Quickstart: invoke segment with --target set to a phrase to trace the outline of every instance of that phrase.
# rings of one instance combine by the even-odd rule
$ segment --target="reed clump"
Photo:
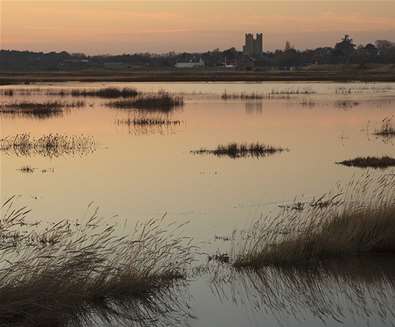
[[[14,136],[10,136],[0,139],[0,150],[8,154],[13,154],[19,156],[24,156],[39,155],[47,157],[58,157],[62,155],[85,155],[95,151],[96,147],[93,137],[81,135],[79,136],[69,136],[58,134],[49,134],[36,138],[27,133],[19,134]]]
[[[288,265],[303,264],[331,257],[364,254],[374,254],[380,252],[388,252],[393,253],[395,249],[395,240],[393,236],[395,232],[395,175],[384,175],[374,176],[367,174],[358,180],[350,182],[345,189],[334,195],[330,193],[310,203],[305,203],[300,210],[294,210],[292,206],[282,208],[278,215],[266,217],[256,220],[248,230],[241,233],[239,242],[234,243],[232,251],[232,264],[238,268],[248,267],[257,268],[267,265]]]
[[[135,97],[140,93],[136,89],[132,88],[117,88],[107,87],[109,88],[96,89],[92,90],[86,89],[73,89],[70,91],[62,90],[63,95],[70,95],[74,97],[96,97],[108,99],[117,98],[128,98]]]
[[[34,172],[34,168],[32,168],[32,167],[28,165],[26,165],[22,166],[19,170],[20,171],[23,173],[32,173]]]
[[[359,157],[351,160],[347,160],[336,163],[339,164],[344,165],[349,167],[368,168],[386,168],[395,166],[395,159],[391,157],[387,156],[382,156],[384,157]]]
[[[380,128],[374,132],[374,135],[382,137],[389,138],[395,137],[395,129],[393,125],[393,117],[387,117],[382,120],[382,124]]]
[[[171,309],[174,300],[172,290],[177,284],[185,281],[187,268],[194,259],[194,247],[189,238],[179,236],[182,226],[166,224],[164,217],[136,224],[131,235],[124,235],[117,224],[112,224],[99,217],[97,209],[89,208],[93,213],[81,222],[62,220],[46,226],[29,218],[30,210],[25,207],[16,208],[14,196],[1,205],[0,234],[0,252],[4,263],[0,272],[0,326],[7,326],[85,326],[90,314],[102,315],[104,319],[109,318],[117,320],[119,314],[131,323],[151,325],[152,314],[160,315],[165,314]]]
[[[274,89],[269,92],[263,93],[251,92],[253,93],[229,93],[226,91],[221,95],[221,99],[226,100],[234,100],[238,99],[243,100],[261,100],[266,99],[264,100],[279,99],[291,99],[292,96],[307,95],[312,95],[316,93],[315,91],[307,89],[282,90],[276,90]]]
[[[67,102],[55,101],[50,101],[46,102],[19,102],[9,103],[1,105],[0,109],[3,110],[9,109],[12,110],[19,110],[17,109],[24,110],[56,110],[56,109],[60,110],[64,108],[83,107],[86,104],[82,101]]]
[[[180,125],[182,121],[178,120],[174,120],[158,118],[129,118],[127,119],[120,119],[115,122],[118,124],[124,124],[130,126],[163,126],[176,125]]]
[[[335,107],[342,109],[350,109],[359,105],[360,103],[358,101],[352,100],[338,100],[336,101],[335,102]]]
[[[51,102],[44,102],[40,103],[30,102],[20,102],[10,103],[4,104],[0,106],[0,114],[15,116],[24,116],[33,118],[37,118],[41,119],[48,118],[55,116],[59,116],[63,114],[65,108],[79,108],[85,106],[85,103],[82,101],[68,102],[69,103],[64,102],[55,101]]]
[[[135,99],[125,100],[121,100],[115,101],[108,103],[108,106],[115,108],[122,109],[137,109],[150,111],[154,111],[169,112],[176,108],[184,105],[183,97],[179,96],[175,96],[165,92],[160,92],[157,94],[149,94],[140,96]]]
[[[211,154],[217,156],[227,156],[234,159],[238,158],[247,157],[262,157],[280,152],[287,151],[289,150],[287,149],[264,144],[257,143],[243,144],[234,143],[230,143],[226,145],[219,145],[214,149],[207,149],[203,148],[198,150],[191,151],[191,153],[196,154]]]
[[[0,106],[0,114],[8,115],[13,116],[20,116],[34,118],[43,119],[52,117],[61,116],[63,113],[64,108],[79,108],[85,106],[85,104],[83,101],[79,101],[67,103],[56,101],[52,102],[45,102],[41,103],[29,102],[20,102],[10,103],[4,104]]]
[[[10,97],[14,96],[14,90],[12,89],[3,89],[1,90],[0,91],[0,95],[5,96],[10,96]]]
[[[225,91],[221,96],[222,99],[225,100],[233,100],[237,99],[246,100],[257,100],[264,99],[264,95],[263,94],[255,93],[256,92],[250,93],[228,93]]]

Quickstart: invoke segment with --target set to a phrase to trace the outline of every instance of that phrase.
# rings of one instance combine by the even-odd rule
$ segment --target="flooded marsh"
[[[395,113],[395,83],[289,83],[275,82],[253,83],[92,83],[68,82],[0,87],[0,108],[10,112],[0,113],[0,148],[2,216],[0,220],[0,251],[3,257],[0,272],[0,326],[38,326],[45,320],[49,326],[263,326],[393,326],[395,319],[394,262],[394,150],[392,118]],[[82,99],[84,104],[71,106]],[[370,168],[384,165],[385,169]]]

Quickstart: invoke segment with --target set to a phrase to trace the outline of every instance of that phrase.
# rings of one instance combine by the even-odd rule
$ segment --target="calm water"
[[[51,133],[93,136],[96,142],[96,151],[86,155],[67,155],[51,158],[34,155],[27,157],[1,153],[1,201],[13,195],[20,195],[19,202],[31,208],[34,216],[44,221],[83,217],[91,201],[100,207],[101,215],[109,217],[116,215],[131,226],[138,220],[161,216],[166,213],[170,221],[189,222],[184,232],[202,242],[205,249],[212,250],[220,246],[214,239],[216,235],[229,235],[233,230],[245,227],[255,218],[277,210],[278,205],[298,198],[311,199],[335,188],[336,184],[346,182],[364,171],[334,164],[357,156],[394,155],[394,144],[371,135],[384,119],[395,114],[395,84],[373,83],[166,83],[63,83],[59,84],[25,86],[24,89],[93,88],[108,86],[133,87],[146,92],[164,90],[184,96],[186,106],[169,114],[169,118],[181,121],[180,125],[163,128],[141,128],[117,124],[117,120],[137,117],[134,111],[111,109],[105,106],[106,100],[86,98],[86,107],[66,110],[63,115],[44,119],[24,117],[1,116],[1,137],[27,132],[35,136]],[[311,287],[311,278],[328,297],[321,306],[335,310],[336,314],[327,313],[320,315],[322,308],[311,304],[318,300],[298,289],[307,298],[299,297],[299,304],[288,300],[287,279],[275,274],[275,282],[282,286],[279,301],[272,309],[250,282],[260,276],[232,276],[232,283],[221,283],[215,291],[208,275],[193,281],[189,287],[191,311],[196,318],[183,323],[193,326],[275,326],[279,324],[300,326],[321,324],[354,326],[369,320],[372,325],[391,325],[394,320],[390,313],[383,314],[383,307],[376,298],[394,303],[394,294],[381,293],[381,283],[360,277],[353,283],[348,274],[340,285],[337,272],[323,273],[318,276],[300,276],[299,284],[288,287]],[[231,142],[257,142],[284,147],[290,151],[259,159],[247,158],[236,159],[194,155],[189,152],[204,147],[211,148]],[[297,94],[262,100],[221,100],[221,93],[307,92],[312,94]],[[366,296],[366,307],[372,309],[372,315],[357,314],[368,310],[352,299],[352,295],[358,297],[358,289]],[[0,103],[32,99],[32,96],[2,96]],[[21,173],[20,168],[27,164],[36,169],[32,174]],[[33,101],[58,99],[37,93]],[[339,303],[344,310],[341,315],[335,303]],[[395,169],[387,169],[384,173],[394,173]],[[149,117],[164,117],[160,113]],[[41,169],[50,170],[42,174]],[[66,97],[62,101],[72,101]]]

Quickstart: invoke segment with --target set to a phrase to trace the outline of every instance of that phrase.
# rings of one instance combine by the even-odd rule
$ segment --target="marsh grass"
[[[338,100],[336,101],[335,102],[335,107],[346,110],[346,109],[350,109],[354,107],[359,105],[360,103],[358,101],[348,100]]]
[[[0,95],[5,96],[10,96],[10,97],[14,96],[14,90],[12,89],[3,89],[1,90],[0,91]]]
[[[374,135],[386,138],[391,138],[395,137],[395,129],[393,125],[393,117],[387,117],[382,120],[382,124],[380,128],[374,132]]]
[[[90,89],[48,89],[40,88],[18,89],[6,89],[0,90],[0,95],[5,96],[13,96],[17,95],[30,96],[38,94],[44,94],[48,96],[56,96],[63,97],[67,96],[76,97],[96,97],[105,99],[126,98],[136,97],[139,93],[136,89],[132,88],[122,88],[106,87],[108,88]]]
[[[266,97],[262,94],[259,94],[254,92],[252,93],[228,93],[225,91],[221,96],[222,99],[225,100],[232,100],[236,99],[247,100],[258,100],[263,99]]]
[[[154,135],[152,134],[169,135],[176,133],[176,127],[181,126],[181,121],[169,119],[168,114],[156,116],[146,116],[145,114],[141,116],[138,115],[133,118],[121,119],[116,120],[115,123],[120,126],[127,126],[130,134],[139,135]]]
[[[21,102],[7,103],[0,106],[0,109],[27,110],[52,110],[66,108],[82,107],[86,104],[82,101],[67,102],[55,101],[49,101],[47,102]]]
[[[124,98],[130,98],[135,97],[140,93],[136,89],[132,88],[120,88],[122,89],[109,87],[108,88],[96,89],[91,90],[87,89],[79,89],[65,90],[57,91],[61,93],[50,95],[69,95],[73,97],[95,97],[107,99]]]
[[[211,154],[217,156],[227,156],[234,159],[238,158],[249,157],[254,157],[258,158],[274,154],[279,152],[288,151],[288,149],[257,143],[243,144],[234,143],[230,143],[226,145],[219,145],[214,149],[207,149],[203,148],[198,150],[191,151],[191,153],[199,155],[202,154]]]
[[[260,100],[283,99],[287,100],[294,96],[305,95],[311,95],[316,93],[315,91],[307,89],[283,90],[277,90],[273,89],[269,92],[265,93],[259,93],[255,92],[249,93],[229,93],[226,91],[221,95],[221,99],[226,100],[238,100],[236,99],[245,100]]]
[[[184,103],[183,97],[179,96],[175,96],[165,92],[160,92],[157,94],[152,94],[142,95],[134,99],[126,100],[121,100],[115,101],[108,103],[109,107],[120,109],[138,109],[144,111],[150,111],[169,112],[178,107],[183,107]]]
[[[0,106],[0,114],[3,114],[13,116],[24,116],[34,118],[43,119],[62,115],[65,108],[79,108],[85,106],[85,103],[82,101],[68,102],[52,101],[54,102],[44,102],[40,103],[32,102],[20,102],[10,103],[4,104]]]
[[[7,96],[11,97],[16,96],[31,96],[33,95],[42,93],[43,89],[41,88],[8,88],[6,89],[0,89],[0,96]]]
[[[130,118],[126,119],[122,119],[116,120],[116,124],[120,125],[124,124],[130,126],[163,126],[176,125],[180,125],[182,121],[178,120],[174,120],[158,118]]]
[[[257,268],[268,265],[277,266],[303,264],[313,261],[334,257],[363,254],[373,254],[381,252],[395,252],[395,240],[393,236],[395,232],[395,175],[381,175],[376,177],[366,174],[358,180],[351,181],[344,189],[338,190],[335,194],[329,193],[316,200],[297,206],[298,210],[294,210],[292,206],[283,207],[277,215],[264,217],[253,222],[250,228],[240,234],[238,240],[232,244],[232,262],[235,267],[240,268],[246,267]]]
[[[30,167],[32,166],[26,165],[24,166],[23,166],[18,170],[21,171],[23,173],[32,173],[34,172],[34,168]]]
[[[91,137],[82,135],[80,136],[67,136],[59,134],[49,134],[36,138],[27,133],[22,134],[18,134],[14,136],[10,136],[0,139],[0,150],[8,154],[13,154],[17,156],[24,156],[39,155],[47,157],[58,157],[64,155],[86,155],[95,151],[96,147],[94,139]]]
[[[88,216],[81,221],[62,220],[48,225],[32,220],[29,209],[15,206],[15,196],[1,205],[0,234],[0,254],[3,260],[0,271],[0,326],[68,326],[72,322],[72,326],[84,326],[92,318],[92,314],[106,320],[126,319],[130,324],[151,325],[172,309],[177,300],[172,292],[173,288],[186,281],[187,269],[194,259],[194,247],[190,238],[181,236],[182,225],[166,223],[165,218],[148,220],[144,223],[137,223],[131,234],[127,235],[121,232],[123,227],[100,218],[97,209],[90,207]]]
[[[339,164],[344,165],[349,167],[368,168],[386,168],[395,166],[395,159],[391,157],[387,156],[382,156],[384,157],[359,157],[351,160],[347,160],[336,163]]]

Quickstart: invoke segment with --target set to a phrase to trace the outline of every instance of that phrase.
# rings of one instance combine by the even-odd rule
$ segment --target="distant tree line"
[[[297,67],[314,64],[357,64],[362,65],[372,63],[391,64],[395,64],[395,43],[385,40],[378,40],[374,43],[369,43],[365,45],[356,46],[349,35],[345,35],[334,47],[326,47],[301,51],[297,50],[287,42],[284,50],[277,50],[271,53],[267,53],[262,59],[266,65],[280,67]]]
[[[265,52],[261,56],[253,58],[245,56],[242,52],[232,48],[222,51],[218,49],[202,53],[178,53],[172,52],[162,55],[147,53],[115,55],[102,55],[88,56],[84,54],[63,52],[51,52],[47,53],[39,52],[7,50],[0,50],[0,70],[4,71],[17,70],[75,70],[95,68],[121,69],[146,68],[172,68],[177,62],[196,61],[202,58],[207,67],[215,67],[224,66],[225,63],[234,65],[242,69],[250,69],[262,67],[272,67],[284,69],[296,68],[315,64],[319,65],[340,64],[357,64],[363,67],[367,64],[395,64],[395,43],[385,40],[378,40],[370,44],[356,46],[349,35],[345,35],[334,47],[323,47],[301,51],[296,49],[287,41],[283,50],[277,50],[273,52]]]

